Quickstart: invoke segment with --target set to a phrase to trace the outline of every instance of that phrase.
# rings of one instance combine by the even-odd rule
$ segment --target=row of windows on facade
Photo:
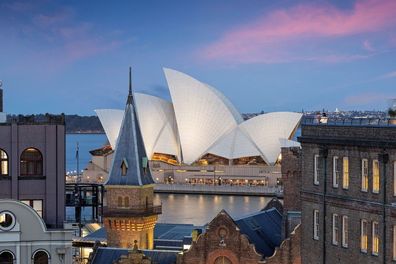
[[[43,175],[43,157],[41,153],[38,149],[34,148],[26,148],[22,153],[20,157],[20,176],[39,176]],[[0,149],[0,176],[9,176],[9,156],[4,150]]]
[[[43,250],[38,250],[34,252],[32,256],[32,263],[35,264],[48,264],[50,259],[50,256],[48,252]],[[17,261],[14,254],[10,251],[6,250],[0,252],[0,263],[5,264],[10,264],[17,263]]]
[[[369,188],[369,159],[361,159],[361,191],[368,192]],[[378,160],[372,160],[372,175],[371,173],[372,181],[372,193],[379,193],[380,189],[380,168]],[[350,177],[349,166],[349,157],[342,157],[342,188],[346,190],[349,189],[349,181]],[[333,188],[339,188],[339,183],[340,173],[338,169],[339,167],[339,156],[333,156],[332,179],[332,184]],[[314,157],[314,174],[313,185],[319,185],[320,165],[320,156],[316,154]],[[396,195],[396,160],[393,164],[394,176],[394,195]]]
[[[338,246],[341,241],[341,246],[348,249],[349,231],[349,217],[345,215],[332,214],[332,245]],[[377,221],[371,221],[371,254],[378,257],[380,245],[379,224]],[[369,228],[370,224],[368,220],[364,219],[360,219],[360,251],[363,253],[368,253],[368,240]],[[320,220],[319,215],[319,210],[313,210],[313,240],[319,240],[319,224]],[[393,260],[396,260],[396,224],[393,227]],[[340,225],[341,227],[341,239],[340,236]]]

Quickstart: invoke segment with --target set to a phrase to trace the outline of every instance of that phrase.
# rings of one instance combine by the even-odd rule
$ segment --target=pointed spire
[[[123,119],[117,141],[113,158],[113,162],[106,185],[116,185],[141,186],[155,183],[154,182],[149,169],[148,158],[144,148],[144,144],[139,125],[136,110],[133,101],[131,78],[131,69],[130,67],[129,78],[129,90],[127,104],[125,110]]]
[[[129,91],[128,95],[127,104],[132,104],[133,100],[132,89],[131,71],[131,67],[129,67]]]

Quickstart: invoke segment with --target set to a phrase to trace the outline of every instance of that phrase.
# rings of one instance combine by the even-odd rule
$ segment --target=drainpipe
[[[323,258],[322,263],[325,264],[326,262],[326,229],[327,231],[326,218],[327,212],[326,205],[327,187],[327,164],[328,150],[327,146],[323,146],[319,151],[319,156],[324,158],[323,159],[323,246]]]
[[[387,231],[386,224],[386,214],[387,194],[387,181],[386,172],[387,164],[389,160],[389,154],[385,153],[385,149],[382,153],[378,155],[378,160],[382,163],[383,167],[382,173],[383,203],[383,208],[382,212],[383,216],[383,263],[386,263],[386,246],[387,242],[386,237],[386,229]]]

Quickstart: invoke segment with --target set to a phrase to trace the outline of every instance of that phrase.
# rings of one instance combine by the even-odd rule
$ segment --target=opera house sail
[[[244,121],[241,115],[227,98],[216,89],[185,74],[171,69],[164,69],[165,75],[170,92],[172,102],[150,95],[135,93],[136,106],[146,152],[150,159],[154,160],[163,155],[168,158],[163,159],[175,164],[197,164],[209,155],[226,161],[230,161],[254,157],[255,162],[262,162],[268,165],[274,165],[278,160],[282,145],[299,145],[291,140],[302,117],[302,113],[286,112],[274,112],[259,115]],[[103,126],[110,144],[114,150],[122,120],[123,110],[101,109],[96,112]]]

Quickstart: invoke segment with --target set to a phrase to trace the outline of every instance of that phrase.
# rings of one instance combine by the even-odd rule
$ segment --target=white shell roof
[[[154,152],[169,154],[179,157],[180,155],[180,149],[177,137],[177,129],[173,107],[171,103],[160,98],[144,94],[136,93],[134,94],[139,124],[143,139],[147,156],[151,158]],[[124,111],[113,109],[102,109],[98,110],[95,110],[101,122],[110,143],[110,144],[114,150],[116,143],[122,121]]]
[[[299,143],[290,140],[301,119],[302,114],[290,112],[278,112],[263,114],[245,121],[229,100],[216,89],[185,74],[171,69],[164,69],[173,104],[158,97],[138,93],[134,94],[139,123],[147,155],[151,158],[154,152],[175,155],[180,161],[182,152],[184,163],[190,164],[197,160],[207,153],[210,153],[230,159],[253,156],[260,156],[269,164],[275,163],[280,153],[282,146],[298,146]],[[124,111],[112,109],[95,110],[103,126],[111,146],[115,148],[116,143],[122,121]]]
[[[256,116],[244,122],[240,125],[241,129],[252,139],[260,150],[264,155],[264,160],[268,163],[272,164],[275,163],[280,153],[281,145],[280,139],[290,139],[293,133],[297,127],[301,119],[302,115],[301,113],[285,112],[274,112],[272,113],[268,113]]]
[[[230,132],[226,134],[217,141],[207,152],[219,156],[229,159],[234,159],[242,157],[259,156],[263,156],[263,155],[248,135],[247,135],[241,130],[239,126]]]
[[[124,112],[123,110],[115,109],[99,109],[95,111],[104,129],[109,142],[112,148],[115,149],[116,144],[123,118]]]
[[[181,148],[183,155],[183,162],[190,164],[197,160],[204,154],[206,150],[222,136],[237,126],[239,120],[234,117],[234,113],[230,109],[229,102],[226,102],[215,92],[205,84],[183,73],[170,69],[164,69],[174,107],[178,129]]]
[[[138,93],[134,93],[138,117],[147,155],[151,158],[154,152],[169,154],[179,157],[180,155],[180,149],[177,137],[177,128],[173,106],[170,102],[154,96]]]

